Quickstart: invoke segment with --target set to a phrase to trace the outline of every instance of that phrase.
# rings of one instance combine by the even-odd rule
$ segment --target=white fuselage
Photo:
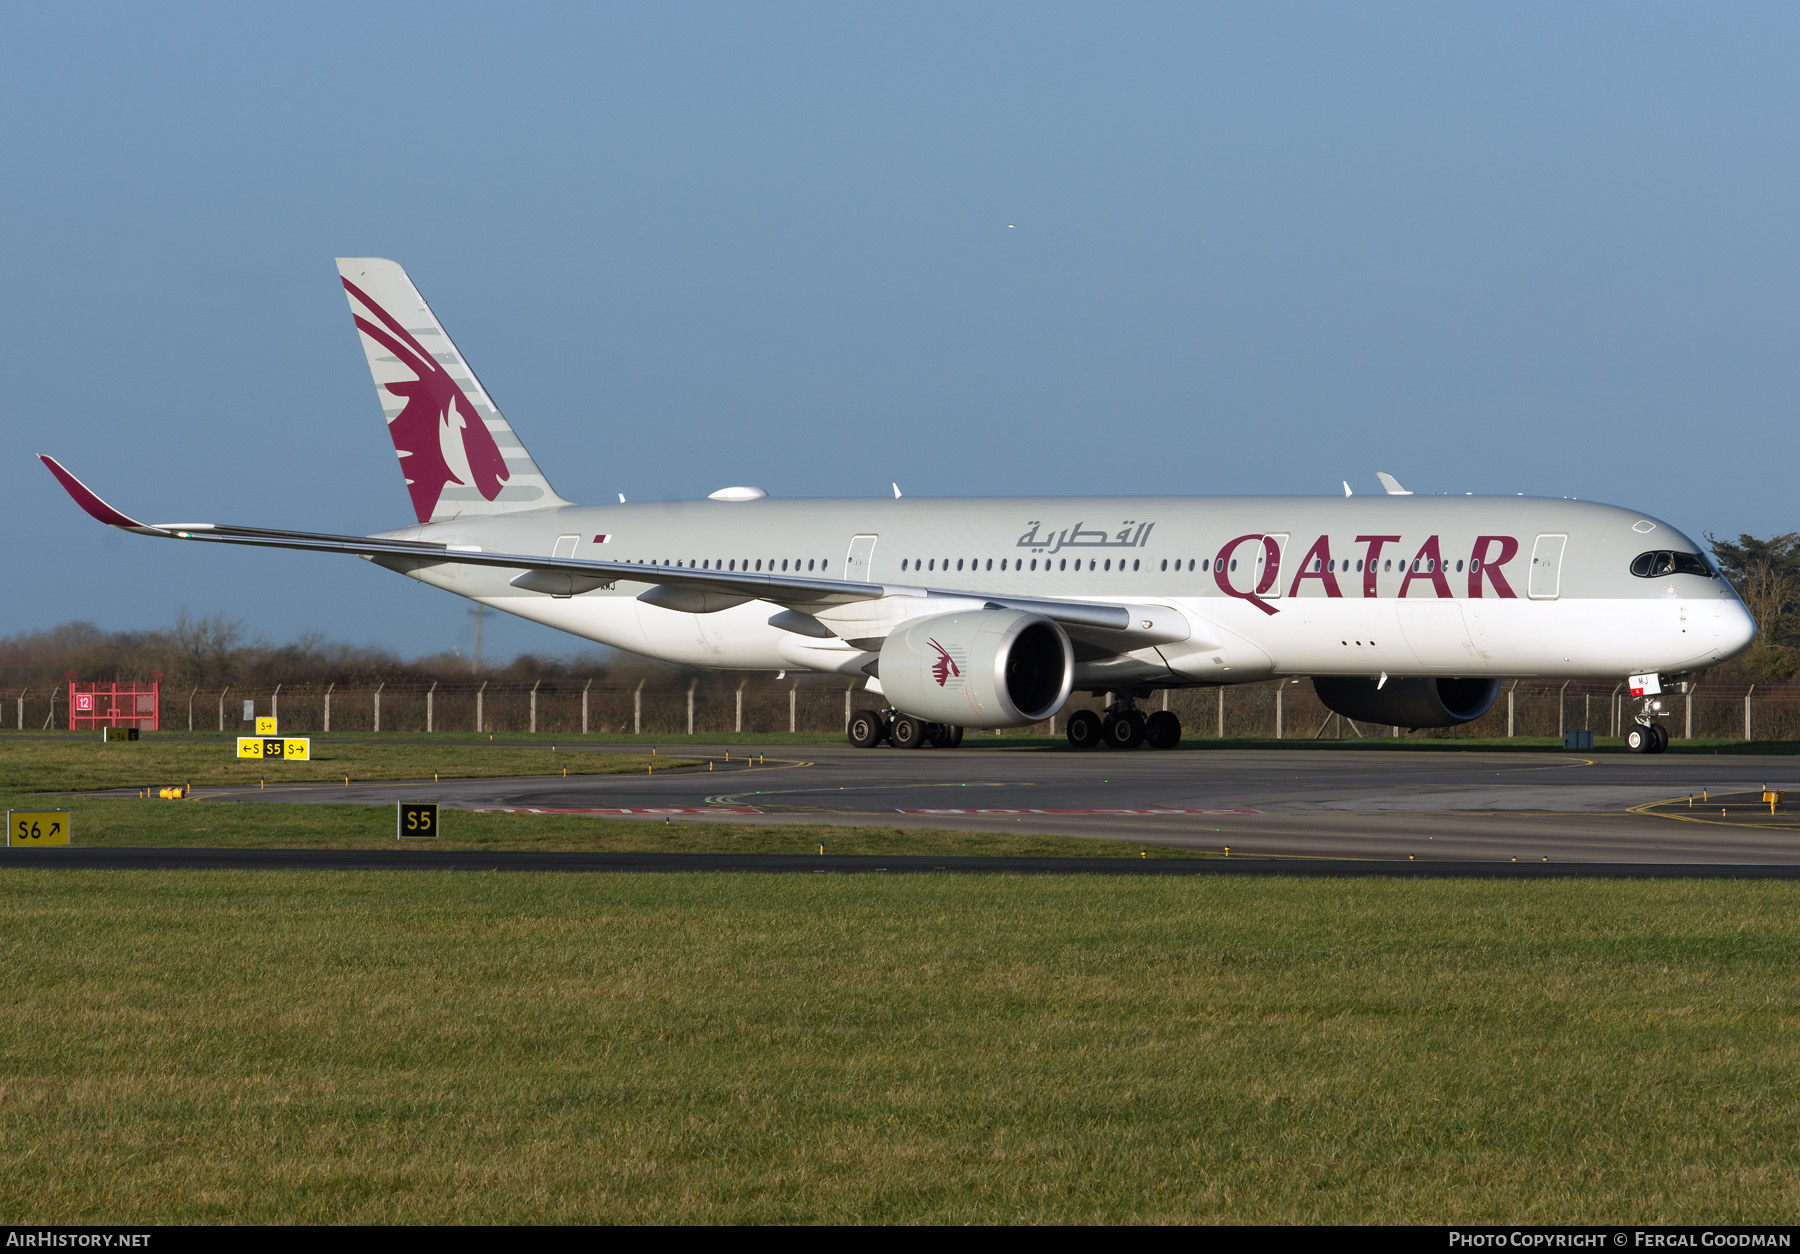
[[[1103,498],[861,501],[674,502],[552,509],[420,526],[389,534],[487,549],[709,570],[804,573],[889,585],[890,595],[817,613],[836,636],[824,640],[770,623],[782,607],[754,600],[710,613],[685,613],[638,600],[654,577],[563,598],[514,588],[504,571],[451,562],[394,564],[418,579],[575,635],[667,661],[705,667],[859,673],[871,657],[867,643],[909,619],[942,612],[997,596],[1034,596],[1166,608],[1154,631],[1115,650],[1077,637],[1076,687],[1233,684],[1280,675],[1558,677],[1692,671],[1715,664],[1747,646],[1755,626],[1728,584],[1712,574],[1633,575],[1630,565],[1643,552],[1701,550],[1667,523],[1616,507],[1541,498],[1420,497],[1329,498]]]

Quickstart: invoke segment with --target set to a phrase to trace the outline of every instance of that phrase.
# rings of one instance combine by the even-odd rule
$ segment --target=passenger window
[[[963,559],[958,559],[956,568],[960,572],[963,568]]]
[[[1168,569],[1168,559],[1162,559],[1161,564],[1161,570],[1165,573]]]
[[[1105,560],[1104,566],[1105,570],[1110,571],[1112,563],[1110,558]]]
[[[1030,568],[1034,572],[1037,568],[1037,559],[1033,558],[1035,559],[1031,559]]]
[[[1067,559],[1060,559],[1060,565],[1059,569],[1066,570],[1067,568]],[[1034,564],[1034,570],[1035,568],[1035,562]],[[1048,562],[1047,567],[1048,569]]]
[[[1139,560],[1134,558],[1132,568],[1135,573],[1139,570]]]

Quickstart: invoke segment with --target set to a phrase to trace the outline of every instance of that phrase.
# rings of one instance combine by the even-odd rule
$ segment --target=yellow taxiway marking
[[[1800,816],[1790,823],[1755,822],[1734,820],[1728,817],[1716,819],[1701,813],[1698,807],[1691,811],[1684,806],[1682,810],[1673,812],[1658,810],[1658,806],[1678,806],[1693,799],[1684,795],[1665,800],[1649,802],[1627,808],[1627,813],[1730,828],[1750,828],[1792,831],[1800,830]],[[1713,793],[1711,801],[1701,802],[1699,806],[1707,806],[1721,797],[1749,794],[1758,790],[1740,790],[1732,793]],[[1726,803],[1719,808],[1726,809],[1730,803]]]

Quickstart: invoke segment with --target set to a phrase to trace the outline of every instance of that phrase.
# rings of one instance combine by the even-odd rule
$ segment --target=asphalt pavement
[[[435,800],[447,808],[748,824],[814,823],[1058,834],[1253,856],[1293,858],[1624,864],[1800,864],[1800,760],[1790,756],[1671,754],[1644,757],[1551,752],[1290,750],[1079,751],[1015,745],[947,750],[857,750],[847,746],[773,747],[746,760],[745,746],[681,746],[670,751],[710,760],[711,767],[611,775],[302,784],[196,789],[200,802],[391,805],[400,800]],[[606,751],[649,756],[641,745],[585,745],[565,752]],[[1764,785],[1795,797],[1772,814],[1760,799]]]

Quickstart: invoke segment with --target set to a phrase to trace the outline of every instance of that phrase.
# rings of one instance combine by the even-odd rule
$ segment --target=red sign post
[[[140,682],[80,682],[70,673],[69,678],[69,730],[87,730],[110,727],[135,728],[144,731],[160,730],[160,682],[163,672],[155,672],[147,685]]]

